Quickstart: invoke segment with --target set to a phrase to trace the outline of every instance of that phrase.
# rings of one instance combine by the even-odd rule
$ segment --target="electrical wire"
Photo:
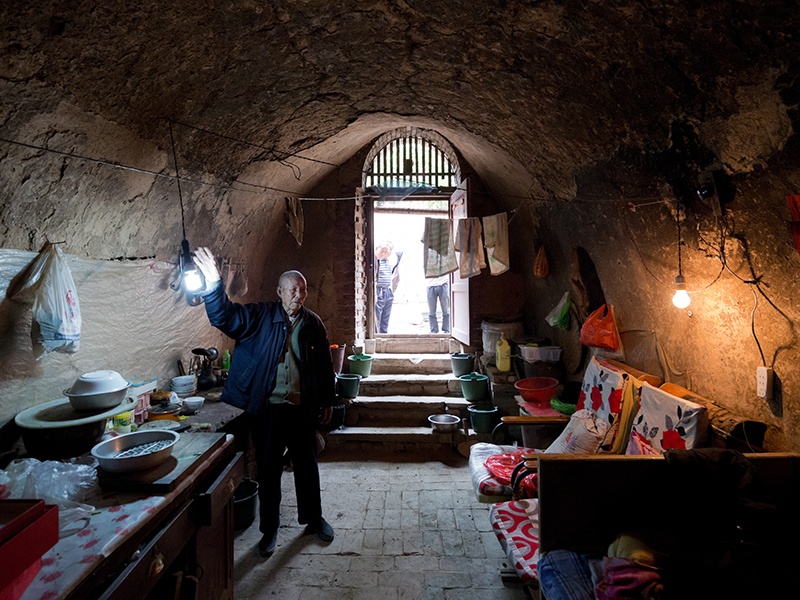
[[[168,122],[171,143],[178,191],[181,213],[181,222],[183,238],[186,241],[185,214],[184,207],[181,188],[179,170],[176,149],[173,133],[172,123]]]

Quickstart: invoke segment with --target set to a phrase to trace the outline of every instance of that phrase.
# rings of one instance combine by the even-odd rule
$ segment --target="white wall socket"
[[[756,388],[757,396],[766,399],[771,399],[772,395],[773,381],[773,369],[765,366],[757,366]]]

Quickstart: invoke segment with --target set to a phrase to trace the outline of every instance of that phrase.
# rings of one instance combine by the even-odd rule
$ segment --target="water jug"
[[[510,344],[505,340],[503,332],[496,344],[496,348],[495,361],[498,371],[507,372],[511,370],[511,362],[510,357],[511,353]]]

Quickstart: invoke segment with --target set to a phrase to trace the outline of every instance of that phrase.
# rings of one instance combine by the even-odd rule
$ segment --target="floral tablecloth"
[[[20,600],[53,600],[66,597],[90,573],[120,545],[128,535],[134,532],[163,504],[168,501],[169,496],[144,496],[140,494],[104,494],[96,499],[87,499],[86,502],[96,507],[89,518],[84,520],[86,525],[75,533],[63,538],[43,556],[41,570],[22,596]]]

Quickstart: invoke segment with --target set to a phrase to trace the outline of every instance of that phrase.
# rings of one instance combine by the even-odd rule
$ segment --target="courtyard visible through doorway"
[[[430,280],[425,278],[422,240],[424,232],[425,217],[447,218],[447,200],[415,200],[407,199],[401,202],[403,208],[393,207],[382,207],[377,202],[373,214],[373,239],[377,243],[386,239],[393,244],[395,252],[402,252],[402,257],[399,264],[400,280],[396,290],[387,334],[380,335],[432,335],[430,329],[427,289]],[[436,313],[439,335],[448,335],[441,333],[442,319],[441,307],[437,302]]]

